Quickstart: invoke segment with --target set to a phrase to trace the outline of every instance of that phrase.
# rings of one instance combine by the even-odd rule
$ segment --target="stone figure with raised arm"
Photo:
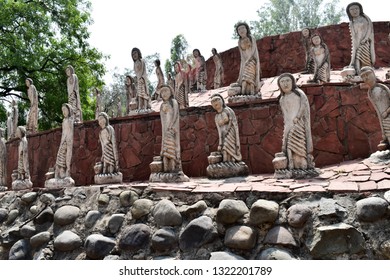
[[[215,65],[214,80],[214,89],[220,88],[223,84],[224,80],[224,70],[221,56],[214,47],[212,50],[212,57]]]
[[[150,103],[151,99],[148,87],[148,80],[146,66],[145,62],[142,58],[141,51],[137,48],[133,48],[131,54],[132,54],[132,58],[134,62],[134,71],[136,75],[137,83],[137,90],[138,108],[138,112],[147,112],[152,109]]]
[[[162,139],[160,156],[154,158],[154,160],[150,165],[151,170],[150,181],[155,182],[161,181],[166,182],[182,182],[190,180],[182,171],[181,160],[180,137],[180,121],[179,106],[173,95],[173,90],[171,87],[164,85],[160,90],[161,97],[163,101],[160,107],[160,114],[162,130]]]
[[[376,110],[379,120],[382,132],[382,139],[378,146],[378,150],[382,151],[389,150],[390,146],[390,91],[388,87],[382,83],[378,83],[373,68],[368,66],[364,66],[366,67],[361,68],[360,76],[365,84],[369,87],[368,93],[368,97],[371,102]]]
[[[28,142],[26,136],[26,130],[24,126],[18,126],[16,130],[15,135],[19,140],[18,153],[18,164],[17,169],[13,171],[12,178],[12,190],[16,190],[31,189],[33,185],[30,178],[29,162],[28,153]]]
[[[161,98],[159,95],[159,89],[165,84],[165,80],[163,72],[161,68],[161,63],[159,59],[156,59],[154,62],[155,67],[156,67],[155,71],[157,78],[157,83],[155,92],[154,97],[155,100],[161,100]]]
[[[250,30],[248,24],[244,22],[239,22],[241,23],[236,24],[236,31],[239,37],[238,44],[238,48],[240,52],[241,61],[240,65],[239,76],[236,84],[232,84],[228,92],[229,96],[240,95],[248,95],[252,96],[256,95],[261,98],[260,91],[261,86],[260,79],[261,78],[260,61],[257,46],[256,39],[250,34]]]
[[[63,119],[62,126],[62,133],[59,148],[57,153],[56,162],[54,169],[54,178],[48,178],[45,183],[45,187],[50,188],[71,187],[75,184],[70,174],[72,161],[73,150],[74,128],[74,124],[73,109],[71,105],[65,102],[62,106]]]
[[[275,169],[275,178],[303,178],[316,176],[320,173],[313,167],[315,166],[312,154],[313,148],[311,132],[310,115],[310,108],[308,100],[304,92],[297,87],[295,79],[293,75],[289,73],[285,73],[280,75],[277,81],[281,96],[279,101],[284,119],[284,126],[282,146],[282,152],[276,154],[273,162]]]
[[[248,175],[249,170],[245,163],[242,160],[240,144],[238,124],[235,113],[230,107],[226,106],[225,102],[222,96],[218,94],[213,94],[211,97],[211,104],[213,108],[217,113],[215,117],[215,123],[218,131],[219,141],[218,147],[216,152],[212,152],[208,158],[209,162],[209,166],[207,168],[207,173],[209,178],[222,178],[238,176],[244,176]]]
[[[179,109],[183,109],[188,107],[188,93],[186,84],[187,82],[186,73],[181,69],[181,65],[179,61],[174,64],[175,76],[175,82],[174,97],[177,101],[179,106]]]
[[[105,112],[101,112],[98,117],[98,123],[101,129],[99,136],[99,140],[101,144],[102,152],[101,162],[97,163],[95,166],[95,175],[94,179],[96,184],[121,183],[123,176],[121,172],[119,172],[119,159],[117,146],[115,132],[114,128],[109,124],[109,117]]]
[[[207,77],[206,62],[204,56],[202,56],[198,48],[193,50],[193,54],[195,61],[195,72],[197,91],[205,91],[206,89]]]
[[[304,48],[305,52],[305,68],[304,73],[306,74],[310,74],[314,73],[314,61],[311,55],[312,42],[311,37],[312,37],[311,30],[308,28],[303,28],[301,32],[301,38],[302,44]]]
[[[31,78],[27,78],[25,82],[28,89],[27,91],[27,95],[30,101],[30,110],[28,114],[27,123],[27,132],[36,132],[38,129],[38,94],[35,85],[34,86],[33,81]]]
[[[4,191],[7,190],[7,154],[6,141],[4,137],[5,131],[3,128],[0,128],[0,191]]]
[[[349,66],[347,66],[341,74],[345,76],[352,76],[354,75],[359,76],[361,68],[365,66],[374,66],[375,62],[374,35],[373,25],[369,17],[363,13],[363,9],[361,4],[357,2],[352,2],[347,6],[346,11],[350,21],[349,24],[350,31],[352,44],[351,59]]]
[[[69,64],[66,68],[67,82],[68,100],[68,104],[73,107],[72,108],[74,113],[74,122],[77,123],[82,122],[83,120],[81,105],[79,87],[79,83],[78,78],[73,67]]]
[[[310,51],[311,56],[314,62],[314,78],[310,81],[317,83],[322,83],[330,81],[330,69],[331,67],[329,50],[327,46],[323,41],[319,34],[314,34],[311,38],[312,43],[312,47]]]

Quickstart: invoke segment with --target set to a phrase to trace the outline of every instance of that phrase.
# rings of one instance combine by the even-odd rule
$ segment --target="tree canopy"
[[[265,3],[257,12],[259,20],[255,21],[250,21],[251,33],[258,39],[267,36],[286,33],[288,32],[300,30],[304,28],[315,28],[322,26],[339,23],[344,15],[344,9],[338,7],[339,0],[323,1],[325,0],[269,0],[269,2]],[[234,37],[237,38],[235,30]]]
[[[103,85],[102,78],[105,72],[105,68],[102,62],[104,55],[88,44],[89,33],[88,27],[92,22],[90,14],[91,4],[88,0],[0,0],[1,15],[0,20],[0,114],[1,122],[5,121],[3,113],[11,97],[17,101],[20,112],[19,124],[25,124],[24,116],[30,105],[26,92],[25,78],[30,77],[33,81],[39,94],[39,109],[40,113],[39,124],[39,129],[48,129],[56,126],[62,121],[61,104],[67,101],[66,78],[65,69],[67,65],[72,65],[79,79],[80,93],[84,119],[88,120],[94,117],[94,102],[91,96],[92,89]]]

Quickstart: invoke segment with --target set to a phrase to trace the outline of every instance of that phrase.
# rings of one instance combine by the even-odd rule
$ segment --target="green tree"
[[[259,20],[255,21],[250,21],[251,33],[258,39],[267,36],[286,33],[288,32],[300,30],[307,27],[310,28],[316,28],[316,27],[339,23],[344,15],[344,10],[338,7],[339,0],[323,1],[325,0],[269,0],[269,2],[265,3],[257,12]],[[236,32],[234,29],[234,38],[238,38]]]
[[[169,73],[173,76],[174,71],[173,67],[176,62],[178,61],[182,62],[187,60],[188,55],[188,43],[186,39],[183,34],[178,34],[172,41],[170,50],[171,58],[170,56],[170,61],[168,60],[165,61],[165,71],[166,77]]]
[[[84,119],[88,120],[94,117],[93,99],[90,94],[92,88],[101,87],[103,83],[101,79],[105,72],[105,67],[101,62],[104,57],[99,51],[89,45],[87,41],[89,37],[88,27],[92,22],[90,14],[91,3],[87,0],[0,0],[0,7],[1,12],[0,21],[0,113],[4,110],[11,97],[19,101],[20,115],[25,115],[30,106],[26,93],[25,79],[28,77],[32,78],[39,94],[39,108],[40,112],[39,129],[46,129],[57,126],[62,122],[61,104],[67,101],[66,77],[65,69],[68,64],[73,66],[79,79],[80,93]]]

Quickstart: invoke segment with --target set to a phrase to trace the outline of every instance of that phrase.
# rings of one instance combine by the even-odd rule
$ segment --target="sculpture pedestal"
[[[97,174],[94,176],[94,180],[95,184],[109,184],[122,183],[123,181],[123,174],[120,172],[116,172],[118,173],[102,174]]]
[[[233,83],[235,84],[231,84],[228,90],[228,103],[233,103],[248,102],[257,100],[262,99],[261,93],[259,93],[251,95],[250,94],[246,95],[241,94],[241,87],[239,84]]]
[[[306,179],[315,177],[319,176],[321,173],[320,169],[314,168],[311,168],[307,169],[279,169],[275,170],[274,177],[274,178],[279,179]]]
[[[21,190],[32,189],[33,184],[32,183],[30,180],[31,179],[26,179],[22,180],[16,179],[16,180],[12,182],[12,190],[17,191],[17,190]]]
[[[207,177],[211,179],[219,179],[232,177],[247,176],[249,173],[249,169],[247,165],[242,161],[240,162],[223,162],[209,165],[206,170],[207,172]]]
[[[64,178],[52,178],[48,180],[45,181],[45,188],[52,189],[57,189],[61,188],[74,187],[75,185],[75,184],[74,180],[70,177],[66,177]]]
[[[298,169],[288,169],[288,162],[287,158],[283,152],[279,153],[276,153],[274,158],[272,162],[274,166],[275,170],[274,177],[277,179],[299,179],[312,178],[317,176],[321,174],[320,170],[316,168]]]
[[[151,173],[149,178],[149,182],[158,182],[171,183],[190,182],[189,177],[185,175],[182,171],[174,172],[171,173],[163,172],[163,163],[160,156],[153,157],[153,161],[150,165]]]
[[[247,165],[243,161],[237,162],[222,162],[222,155],[218,152],[212,152],[208,158],[209,165],[206,170],[207,172],[207,177],[211,179],[219,179],[232,177],[247,176],[249,173],[249,169]]]
[[[347,66],[343,68],[343,69],[340,73],[340,74],[345,82],[353,83],[360,82],[362,81],[361,77],[357,75],[356,76],[356,72],[354,68],[350,66]]]
[[[386,165],[390,163],[390,150],[384,150],[382,151],[378,151],[370,155],[369,160],[374,163],[377,164],[382,164]]]
[[[149,182],[154,182],[173,183],[188,182],[190,181],[188,176],[187,176],[181,171],[174,173],[167,173],[163,172],[155,173],[151,173],[149,178]]]

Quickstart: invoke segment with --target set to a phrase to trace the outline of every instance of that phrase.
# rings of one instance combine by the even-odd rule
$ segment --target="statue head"
[[[74,66],[68,65],[66,68],[65,73],[66,71],[67,76],[70,76],[75,73],[75,71],[73,67]]]
[[[350,21],[352,21],[353,18],[360,15],[360,16],[364,15],[363,8],[361,4],[357,2],[353,2],[349,4],[348,4],[346,8],[346,12]]]
[[[278,77],[277,82],[277,83],[282,96],[283,95],[286,93],[288,93],[295,90],[297,87],[296,82],[294,76],[290,73],[283,73]]]
[[[99,113],[98,118],[98,123],[101,128],[104,128],[109,125],[109,119],[108,115],[104,112],[100,112],[102,113]]]
[[[181,65],[179,61],[177,61],[176,63],[175,61],[174,68],[175,72],[177,73],[181,72]]]
[[[155,66],[158,67],[161,65],[160,59],[156,59],[154,62]]]
[[[369,66],[365,66],[360,69],[360,76],[365,84],[367,84],[371,89],[376,83],[376,78],[375,73],[373,68]]]
[[[248,24],[245,22],[238,22],[235,26],[236,31],[238,36],[241,38],[244,36],[249,37],[250,33],[250,29]]]
[[[16,137],[20,139],[26,136],[26,128],[23,126],[18,126],[16,130]]]
[[[311,43],[315,46],[322,45],[323,43],[322,36],[321,38],[320,34],[316,33],[312,35],[310,41],[311,39]]]
[[[136,61],[142,59],[142,55],[140,49],[135,47],[134,47],[131,52],[132,57],[133,61]]]
[[[310,38],[311,36],[311,32],[309,28],[303,28],[301,32],[302,36],[305,38]]]
[[[218,53],[216,49],[214,48],[212,48],[212,54],[215,55]]]
[[[28,87],[33,84],[33,80],[30,78],[26,78],[26,82],[25,80],[26,84],[27,88]]]
[[[224,99],[220,94],[213,94],[211,97],[211,104],[214,110],[218,111],[216,112],[221,112],[226,106]]]
[[[195,58],[201,56],[201,54],[199,50],[200,49],[194,49],[193,51],[193,55]]]
[[[165,85],[164,85],[159,89],[159,93],[163,101],[169,101],[173,99],[173,93],[174,91],[171,86]]]

